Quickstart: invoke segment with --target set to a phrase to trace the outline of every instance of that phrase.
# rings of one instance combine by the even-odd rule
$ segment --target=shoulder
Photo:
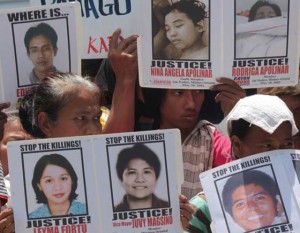
[[[214,124],[206,120],[199,120],[195,128],[206,128],[210,130],[212,132],[214,132],[216,128]]]
[[[215,167],[232,161],[233,160],[231,154],[231,143],[228,137],[225,135],[221,133],[216,129],[215,130],[213,134],[214,144],[214,154],[213,167]]]
[[[74,201],[73,199],[71,206],[70,207],[70,214],[86,214],[86,204],[84,204],[78,201]]]
[[[35,210],[29,214],[29,218],[39,218],[50,217],[51,215],[47,205],[45,204],[43,204],[43,205],[39,207]]]

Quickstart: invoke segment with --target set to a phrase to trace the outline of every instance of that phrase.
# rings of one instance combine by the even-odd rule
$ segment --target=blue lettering
[[[89,18],[92,14],[96,19],[99,18],[99,14],[103,16],[114,15],[112,14],[121,15],[125,15],[131,13],[132,9],[131,2],[131,0],[114,0],[110,0],[110,3],[106,3],[109,1],[107,0],[52,0],[49,1],[45,0],[41,0],[41,5],[57,4],[62,3],[70,2],[74,2],[76,1],[80,3],[82,17],[84,17]],[[126,6],[122,8],[120,3],[122,1],[125,5]],[[98,10],[97,7],[97,1],[98,1]]]

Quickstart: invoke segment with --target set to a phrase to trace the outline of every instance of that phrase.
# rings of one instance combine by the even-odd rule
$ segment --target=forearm
[[[135,105],[134,107],[135,97],[135,79],[124,79],[117,80],[113,96],[112,105],[110,113],[107,121],[103,129],[103,133],[110,133],[129,132],[134,130],[134,111]]]

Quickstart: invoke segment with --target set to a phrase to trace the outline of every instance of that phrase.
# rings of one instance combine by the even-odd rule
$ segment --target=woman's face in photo
[[[123,178],[122,185],[126,192],[126,194],[134,198],[139,199],[143,199],[148,197],[152,195],[155,189],[157,180],[153,167],[150,166],[146,161],[142,159],[137,158],[130,160],[130,161],[127,166],[123,173]]]
[[[258,9],[256,13],[254,21],[255,20],[256,20],[268,18],[277,17],[276,13],[272,7],[270,6],[263,6],[259,8]]]
[[[165,27],[166,35],[168,39],[177,49],[184,50],[191,47],[192,46],[198,41],[201,39],[200,33],[204,30],[201,28],[193,23],[193,21],[189,18],[187,14],[184,13],[177,10],[173,10],[165,16]]]
[[[249,184],[247,185],[243,185],[239,187],[233,192],[232,197],[232,212],[234,221],[247,231],[250,231],[264,227],[272,225],[273,221],[277,214],[276,207],[270,194],[265,191],[263,187],[253,184]]]
[[[49,205],[50,204],[64,204],[69,201],[69,197],[72,189],[72,181],[71,177],[67,171],[67,170],[62,167],[55,165],[50,164],[45,167],[45,168],[41,177],[40,182],[37,187],[43,192],[47,199]]]

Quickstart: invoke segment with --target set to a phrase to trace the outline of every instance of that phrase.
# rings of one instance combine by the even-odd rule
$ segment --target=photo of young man
[[[49,24],[45,23],[41,23],[36,26],[30,27],[27,31],[24,38],[24,42],[27,52],[28,57],[33,64],[33,68],[30,74],[29,78],[31,84],[35,84],[44,79],[48,75],[52,73],[57,71],[56,67],[53,64],[53,62],[58,50],[57,45],[58,37],[56,32]]]
[[[16,64],[16,83],[17,87],[22,87],[36,85],[47,76],[55,73],[56,72],[71,72],[78,73],[77,68],[77,57],[78,47],[76,35],[73,37],[69,36],[73,33],[72,23],[67,20],[67,18],[55,18],[55,19],[32,21],[24,23],[18,23],[14,24],[12,29],[14,48],[14,57]]]
[[[225,210],[232,218],[234,222],[246,232],[260,229],[271,226],[275,224],[285,223],[287,222],[286,215],[284,211],[278,186],[274,179],[269,175],[263,171],[252,169],[235,174],[228,179],[225,184],[222,193],[222,202]]]

